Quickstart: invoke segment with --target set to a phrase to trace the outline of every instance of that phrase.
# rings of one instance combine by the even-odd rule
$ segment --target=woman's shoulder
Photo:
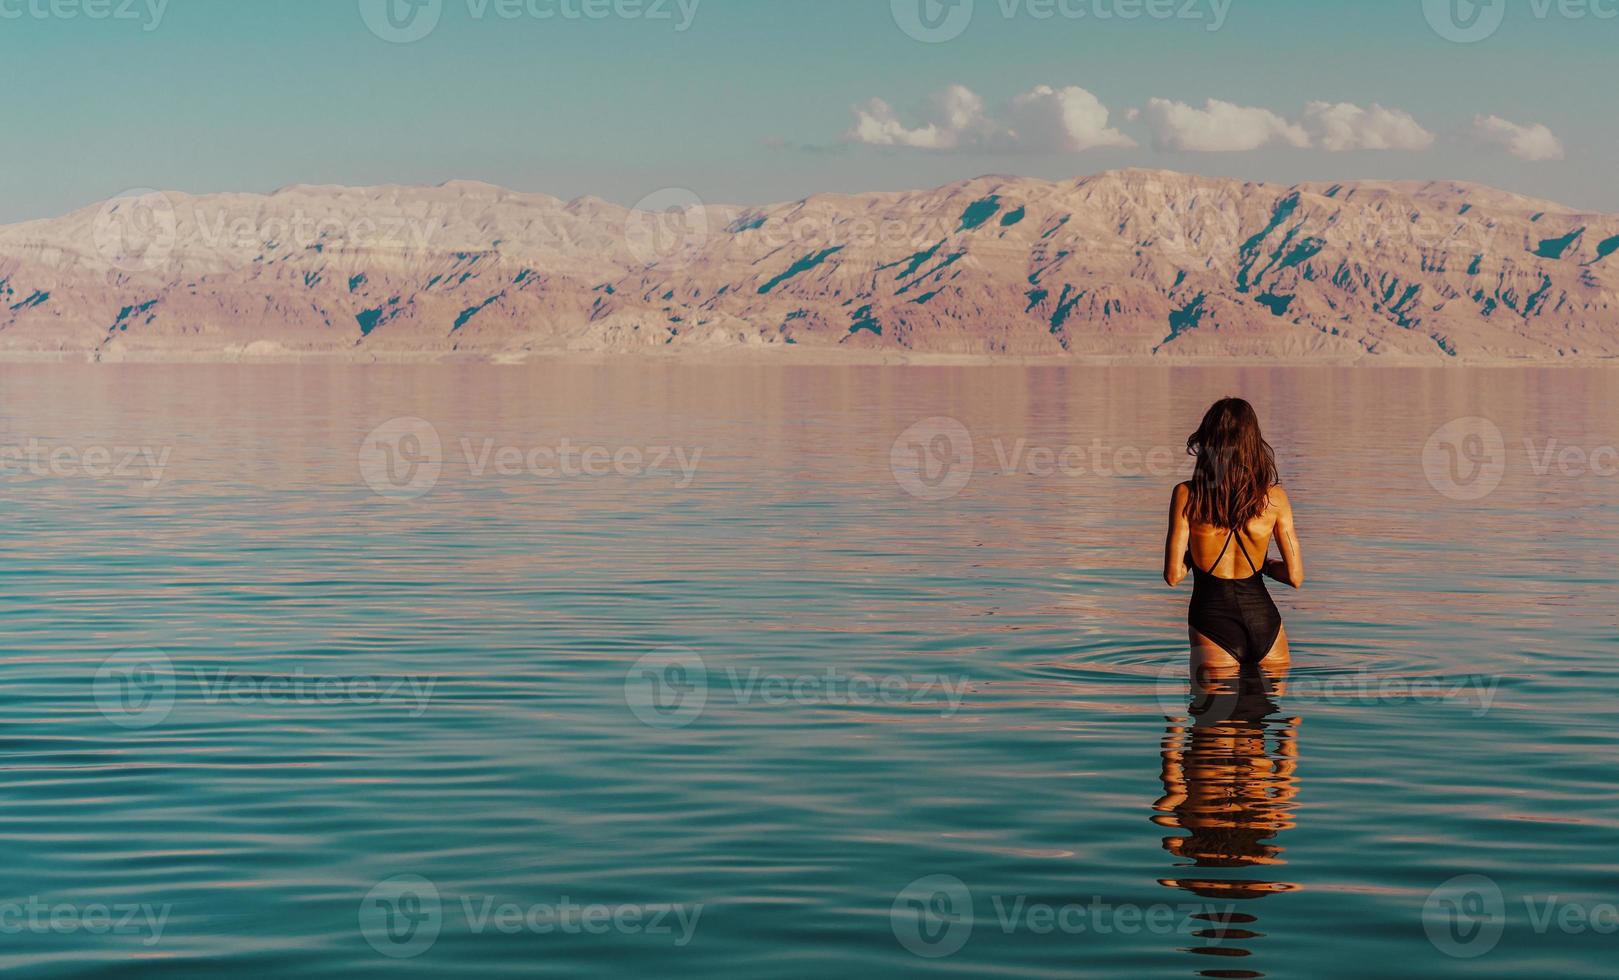
[[[1290,508],[1291,504],[1290,499],[1283,485],[1278,484],[1273,486],[1267,491],[1268,507],[1274,510],[1281,511]]]

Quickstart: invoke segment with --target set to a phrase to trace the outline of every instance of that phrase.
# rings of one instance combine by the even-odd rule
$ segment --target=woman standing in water
[[[1193,479],[1174,488],[1163,574],[1168,585],[1176,588],[1192,570],[1195,580],[1189,615],[1193,665],[1217,668],[1285,668],[1290,658],[1286,629],[1263,580],[1267,575],[1296,589],[1304,584],[1304,569],[1291,503],[1280,483],[1272,447],[1264,440],[1255,411],[1245,399],[1229,398],[1217,402],[1206,414],[1199,429],[1188,440],[1188,452],[1197,459]],[[1282,559],[1268,559],[1272,539],[1278,543]]]

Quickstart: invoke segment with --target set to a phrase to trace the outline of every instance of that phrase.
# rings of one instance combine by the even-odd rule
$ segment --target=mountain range
[[[570,202],[466,181],[434,187],[293,187],[269,195],[148,193],[123,197],[58,218],[0,227],[0,358],[96,360],[395,359],[467,357],[511,361],[554,354],[686,353],[711,357],[740,352],[807,358],[999,357],[1187,362],[1224,359],[1388,363],[1582,362],[1619,355],[1619,219],[1457,182],[1258,183],[1131,169],[1058,182],[992,175],[919,192],[821,195],[768,207],[707,206],[685,191],[665,191],[634,210],[589,197]]]

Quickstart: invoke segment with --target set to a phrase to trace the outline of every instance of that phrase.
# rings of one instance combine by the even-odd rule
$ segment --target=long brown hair
[[[1225,398],[1214,404],[1207,412],[1198,430],[1187,439],[1187,452],[1197,459],[1187,504],[1187,517],[1191,523],[1231,529],[1239,528],[1266,511],[1270,490],[1280,482],[1273,449],[1263,438],[1257,415],[1251,404],[1241,398]]]

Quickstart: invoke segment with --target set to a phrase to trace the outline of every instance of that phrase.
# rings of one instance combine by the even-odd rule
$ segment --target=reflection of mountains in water
[[[1190,718],[1170,720],[1162,745],[1162,781],[1165,794],[1155,803],[1153,823],[1185,832],[1162,839],[1165,850],[1199,873],[1159,880],[1164,886],[1183,890],[1204,899],[1247,902],[1300,888],[1271,874],[1225,875],[1200,873],[1213,870],[1278,868],[1286,863],[1278,835],[1296,825],[1293,815],[1297,793],[1297,718],[1276,718],[1281,685],[1278,679],[1255,675],[1202,685],[1192,700]],[[1193,916],[1208,926],[1192,934],[1210,943],[1187,951],[1206,956],[1248,957],[1253,951],[1231,943],[1260,938],[1257,915],[1227,909]],[[1252,970],[1216,970],[1202,975],[1218,977],[1261,977]]]

